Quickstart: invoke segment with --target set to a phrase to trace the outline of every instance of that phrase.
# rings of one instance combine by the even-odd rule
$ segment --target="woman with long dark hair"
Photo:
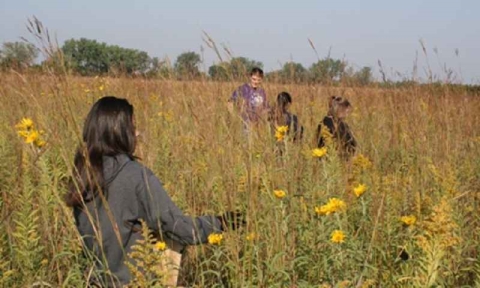
[[[274,131],[279,127],[286,126],[288,130],[287,132],[294,141],[300,140],[302,136],[303,132],[303,127],[299,125],[298,121],[298,117],[290,112],[289,109],[292,103],[292,99],[291,95],[287,92],[282,92],[277,95],[276,105],[270,110],[269,119],[271,123]]]
[[[127,256],[136,241],[142,239],[141,230],[141,219],[145,222],[149,229],[159,234],[163,238],[179,246],[206,243],[209,235],[230,228],[235,229],[238,224],[242,224],[237,213],[228,212],[221,216],[209,216],[193,217],[185,216],[172,201],[153,172],[138,162],[134,155],[136,144],[136,132],[133,107],[127,100],[110,96],[99,99],[93,106],[86,119],[83,131],[83,141],[75,155],[73,177],[66,199],[67,206],[73,207],[76,224],[83,239],[84,248],[95,258],[96,269],[100,276],[95,280],[100,286],[120,287],[129,283],[131,276],[125,262],[129,261],[133,263]],[[174,280],[170,285],[176,285],[176,276]]]
[[[328,138],[333,138],[342,157],[347,158],[355,153],[357,147],[357,143],[348,125],[345,121],[346,117],[350,113],[352,106],[347,99],[337,96],[332,96],[329,100],[329,108],[327,116],[324,117],[322,121],[318,126],[317,131],[317,146],[321,148],[327,145]]]

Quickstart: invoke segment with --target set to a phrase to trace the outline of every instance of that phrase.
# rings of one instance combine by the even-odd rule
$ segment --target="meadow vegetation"
[[[76,77],[65,74],[18,73],[11,71],[0,74],[0,287],[83,287],[91,273],[91,262],[82,255],[82,249],[71,211],[63,201],[84,119],[92,104],[105,94],[124,97],[134,104],[137,127],[140,131],[137,155],[145,165],[152,168],[176,203],[190,215],[216,214],[237,209],[246,211],[247,227],[212,238],[212,245],[189,247],[182,265],[181,282],[192,287],[478,287],[480,283],[480,209],[480,97],[460,86],[426,85],[392,89],[343,87],[264,83],[270,103],[280,91],[289,91],[293,97],[292,109],[305,129],[303,140],[295,144],[286,135],[278,141],[267,122],[260,123],[249,136],[244,135],[240,116],[228,113],[226,101],[238,83],[205,81],[178,81],[129,78]],[[359,143],[359,154],[347,163],[339,158],[331,145],[324,151],[314,151],[316,127],[326,113],[327,100],[330,95],[345,95],[355,107],[351,116],[347,119]],[[166,248],[144,240],[133,255],[146,265],[155,266],[155,256]],[[144,275],[136,270],[134,286],[150,285],[159,272]]]

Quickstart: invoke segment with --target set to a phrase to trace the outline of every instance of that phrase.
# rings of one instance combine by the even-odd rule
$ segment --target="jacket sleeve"
[[[164,234],[169,237],[186,245],[192,245],[204,243],[208,242],[208,236],[212,233],[221,231],[221,223],[216,217],[212,216],[191,217],[184,215],[182,211],[178,208],[163,188],[161,183],[157,177],[148,169],[144,169],[143,175],[144,185],[140,185],[137,191],[140,203],[145,211],[146,217],[145,221],[150,229]]]

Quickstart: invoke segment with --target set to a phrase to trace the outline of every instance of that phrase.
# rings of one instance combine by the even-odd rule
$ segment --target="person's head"
[[[134,108],[127,100],[111,96],[107,96],[98,100],[93,106],[87,116],[84,124],[82,136],[82,142],[76,153],[74,161],[74,175],[71,187],[66,199],[67,205],[72,206],[77,206],[81,204],[83,193],[97,193],[105,188],[105,181],[103,173],[103,156],[116,156],[121,154],[125,154],[132,158],[135,150],[136,140],[134,117]]]
[[[350,112],[352,107],[349,101],[345,98],[337,96],[332,96],[329,100],[329,110],[328,114],[333,117],[337,119],[343,119],[347,117],[347,116]]]
[[[292,102],[292,100],[291,95],[287,92],[282,92],[278,94],[277,99],[277,109],[283,113],[283,112],[287,112],[288,109]]]
[[[260,85],[263,79],[264,75],[264,73],[262,69],[257,67],[254,67],[250,72],[250,85],[254,88],[258,88]]]
[[[136,143],[134,115],[134,108],[127,100],[111,96],[107,96],[98,100],[93,106],[88,114],[84,125],[83,134],[83,140],[88,152],[103,156],[114,156],[121,154],[133,155]]]

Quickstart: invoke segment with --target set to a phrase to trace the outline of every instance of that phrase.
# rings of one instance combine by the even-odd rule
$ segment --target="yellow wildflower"
[[[46,266],[49,262],[48,259],[44,258],[40,263],[42,266]]]
[[[289,127],[287,126],[278,126],[280,127],[276,127],[275,137],[279,143],[280,142],[283,141],[289,129]]]
[[[222,240],[223,240],[223,235],[218,233],[213,233],[208,236],[208,243],[212,245],[220,245]]]
[[[98,87],[99,92],[100,91],[103,91],[105,87],[106,86],[102,85]]]
[[[33,142],[36,147],[41,148],[44,146],[45,146],[46,143],[47,142],[39,138],[38,138]]]
[[[352,163],[355,168],[359,170],[366,170],[372,167],[372,163],[367,157],[362,154],[358,154],[354,156],[352,160]]]
[[[159,251],[164,251],[166,248],[166,243],[162,241],[157,241],[159,242],[156,242],[154,246],[154,250]]]
[[[321,148],[316,148],[312,150],[312,157],[316,158],[320,158],[326,155],[327,151],[327,148],[325,147]]]
[[[15,126],[19,131],[20,134],[20,131],[28,131],[32,129],[33,129],[34,124],[32,120],[33,119],[27,118],[22,118],[22,120]]]
[[[363,194],[364,194],[367,189],[367,186],[364,184],[360,184],[355,187],[354,187],[353,191],[356,196],[359,197]]]
[[[326,205],[319,206],[315,207],[315,212],[319,215],[327,215],[338,212],[342,212],[346,210],[346,204],[344,201],[337,198],[330,198]]]
[[[246,240],[249,241],[254,241],[257,237],[257,235],[253,232],[249,233],[246,237]]]
[[[286,196],[286,192],[284,190],[276,189],[275,191],[274,189],[274,194],[276,198],[281,199],[285,197]]]
[[[346,237],[343,231],[339,230],[334,230],[331,234],[331,241],[334,243],[342,243],[344,242]]]
[[[25,143],[30,144],[30,143],[34,143],[35,141],[39,141],[39,137],[40,135],[38,131],[34,130],[33,130],[28,133],[28,134],[25,138]]]
[[[405,225],[410,226],[414,225],[415,224],[417,219],[416,218],[414,215],[410,215],[406,216],[402,216],[400,219],[400,221],[404,223]]]

